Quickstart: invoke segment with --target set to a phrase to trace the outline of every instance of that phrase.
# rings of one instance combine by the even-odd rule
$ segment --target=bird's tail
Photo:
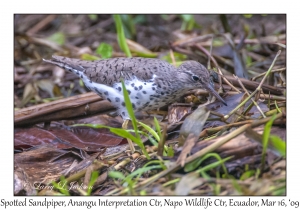
[[[51,60],[43,59],[43,61],[56,65],[64,69],[74,73],[77,74],[78,74],[78,71],[82,72],[84,69],[82,65],[80,64],[84,61],[82,61],[78,59],[74,59],[60,56],[57,56],[53,55]]]

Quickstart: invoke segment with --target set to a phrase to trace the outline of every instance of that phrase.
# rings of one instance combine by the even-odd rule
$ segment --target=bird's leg
[[[131,139],[127,138],[127,139],[129,146],[130,149],[133,154],[135,151],[135,149],[133,143]],[[127,130],[129,119],[127,119],[123,122],[122,127],[122,129]]]

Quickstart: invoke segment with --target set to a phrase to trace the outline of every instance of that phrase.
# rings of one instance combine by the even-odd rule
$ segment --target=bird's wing
[[[175,69],[168,63],[164,61],[157,59],[138,58],[134,58],[115,58],[93,62],[95,66],[86,68],[85,72],[92,81],[98,82],[110,85],[120,81],[121,77],[125,80],[130,80],[137,79],[143,81],[148,81],[153,79],[153,75],[160,76]]]
[[[85,73],[88,78],[94,82],[105,84],[110,86],[117,82],[120,82],[121,78],[127,80],[138,79],[142,81],[148,81],[152,79],[154,74],[159,77],[163,75],[166,76],[172,74],[172,71],[176,70],[173,66],[166,62],[158,59],[138,58],[137,57],[131,58],[114,58],[102,60],[94,61],[86,61],[77,59],[69,58],[58,56],[53,56],[52,63],[66,69],[67,66],[83,72]]]

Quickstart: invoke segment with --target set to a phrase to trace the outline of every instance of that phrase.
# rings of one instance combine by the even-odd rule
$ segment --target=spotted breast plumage
[[[46,62],[51,63],[76,74],[82,79],[87,88],[95,92],[112,103],[118,110],[123,119],[129,119],[124,100],[121,82],[122,77],[126,88],[129,94],[133,109],[136,111],[143,111],[153,110],[161,107],[174,101],[181,96],[187,91],[194,88],[203,88],[209,91],[225,104],[226,103],[213,88],[213,83],[210,78],[208,70],[201,64],[195,61],[186,61],[177,68],[167,62],[158,59],[142,58],[135,57],[133,58],[115,58],[93,61],[88,61],[58,56],[52,56],[52,60],[43,60]]]

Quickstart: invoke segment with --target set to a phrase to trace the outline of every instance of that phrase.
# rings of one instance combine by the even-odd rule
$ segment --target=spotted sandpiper
[[[115,58],[93,61],[88,61],[58,56],[52,56],[52,60],[43,60],[46,62],[51,63],[76,74],[82,79],[87,88],[95,92],[103,98],[111,102],[118,110],[118,112],[124,120],[130,119],[126,109],[124,99],[122,88],[121,79],[124,79],[125,86],[128,92],[134,111],[147,111],[157,109],[174,101],[181,96],[187,91],[196,88],[204,88],[214,95],[215,97],[226,105],[226,103],[214,89],[214,84],[211,79],[208,71],[201,63],[194,61],[186,61],[177,68],[165,61],[159,59],[141,58],[137,57],[131,58]]]

